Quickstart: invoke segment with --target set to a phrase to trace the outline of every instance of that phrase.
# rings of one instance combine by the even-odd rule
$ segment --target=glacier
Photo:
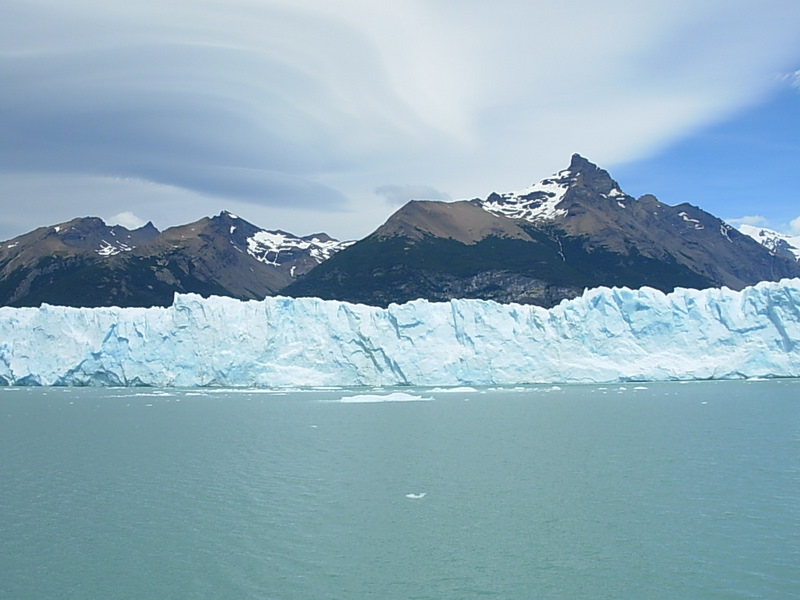
[[[209,386],[268,388],[334,386],[454,386],[784,377],[800,377],[800,279],[761,283],[741,291],[678,289],[668,295],[654,289],[596,288],[551,309],[470,299],[436,303],[420,300],[384,308],[307,298],[270,297],[261,302],[178,294],[169,308],[74,308],[46,305],[36,308],[0,308],[0,385],[82,385],[182,387]]]

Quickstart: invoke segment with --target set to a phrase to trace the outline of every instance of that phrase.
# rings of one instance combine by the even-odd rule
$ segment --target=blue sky
[[[607,169],[630,195],[653,193],[668,205],[687,201],[735,223],[742,219],[788,232],[800,214],[797,191],[799,92],[794,75],[800,68],[800,4],[795,0],[674,0],[538,1],[407,0],[399,4],[358,0],[106,0],[4,0],[0,24],[0,238],[5,240],[40,226],[92,214],[130,227],[151,219],[160,229],[229,210],[260,226],[300,234],[324,231],[343,239],[367,236],[407,199],[463,199],[523,188],[565,167],[575,151]]]
[[[703,127],[655,154],[620,165],[613,169],[613,174],[629,194],[637,196],[652,192],[665,202],[672,205],[684,202],[695,204],[735,225],[741,222],[772,227],[778,231],[800,233],[800,221],[791,224],[800,214],[800,91],[789,78],[757,105],[743,109],[725,120]]]

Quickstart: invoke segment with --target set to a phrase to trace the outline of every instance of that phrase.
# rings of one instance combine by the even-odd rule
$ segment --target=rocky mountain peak
[[[575,186],[590,188],[591,190],[600,194],[615,196],[618,195],[623,195],[618,183],[613,179],[607,171],[599,167],[585,158],[578,154],[573,154],[568,171],[571,173]]]
[[[558,172],[523,190],[501,194],[493,193],[484,200],[476,201],[483,209],[495,214],[514,219],[520,219],[536,224],[541,224],[560,220],[567,216],[570,202],[584,200],[595,201],[600,198],[611,199],[615,203],[633,199],[623,193],[618,185],[607,172],[580,155],[574,153],[568,168]]]

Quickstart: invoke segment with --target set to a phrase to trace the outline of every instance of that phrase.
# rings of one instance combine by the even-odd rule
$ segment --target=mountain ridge
[[[19,306],[35,306],[43,302],[76,306],[165,306],[170,304],[176,292],[229,296],[241,299],[259,299],[272,295],[346,245],[322,233],[301,238],[278,230],[264,230],[224,210],[218,215],[158,231],[151,222],[133,231],[118,225],[110,226],[97,217],[77,218],[57,225],[41,228],[0,244],[0,305]]]
[[[281,291],[290,296],[310,296],[380,305],[420,298],[443,300],[460,297],[538,304],[546,307],[580,294],[585,288],[600,286],[652,287],[668,292],[677,287],[702,288],[724,286],[737,290],[760,281],[800,276],[798,265],[784,259],[709,213],[687,203],[669,207],[650,194],[636,199],[625,193],[608,172],[575,153],[569,167],[521,191],[486,196],[468,201],[474,208],[466,211],[464,202],[413,201],[398,210],[382,227]],[[482,212],[496,217],[492,224]]]
[[[743,233],[698,207],[686,203],[670,206],[647,194],[637,199],[625,193],[608,172],[575,153],[568,167],[522,190],[453,202],[411,200],[392,214],[380,227],[360,241],[341,242],[323,233],[299,237],[280,229],[264,230],[227,211],[159,232],[151,222],[134,231],[91,216],[36,230],[0,244],[0,305],[35,306],[43,302],[76,306],[164,306],[170,304],[176,292],[258,299],[273,295],[308,296],[381,306],[423,298],[437,302],[466,297],[549,307],[597,286],[652,287],[668,293],[677,287],[701,288],[726,286],[736,290],[761,281],[800,276],[800,263],[792,253],[792,238],[772,233]]]

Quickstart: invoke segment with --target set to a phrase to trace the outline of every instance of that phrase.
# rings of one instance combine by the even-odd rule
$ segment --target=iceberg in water
[[[800,376],[800,279],[765,283],[736,292],[725,288],[702,290],[679,289],[668,295],[653,289],[597,288],[548,310],[538,307],[469,299],[438,303],[420,300],[383,309],[334,301],[277,297],[245,302],[227,298],[177,294],[172,307],[80,309],[45,305],[39,308],[0,308],[0,383],[15,385],[255,386],[262,387],[393,385],[455,386],[571,382],[603,382]]]

